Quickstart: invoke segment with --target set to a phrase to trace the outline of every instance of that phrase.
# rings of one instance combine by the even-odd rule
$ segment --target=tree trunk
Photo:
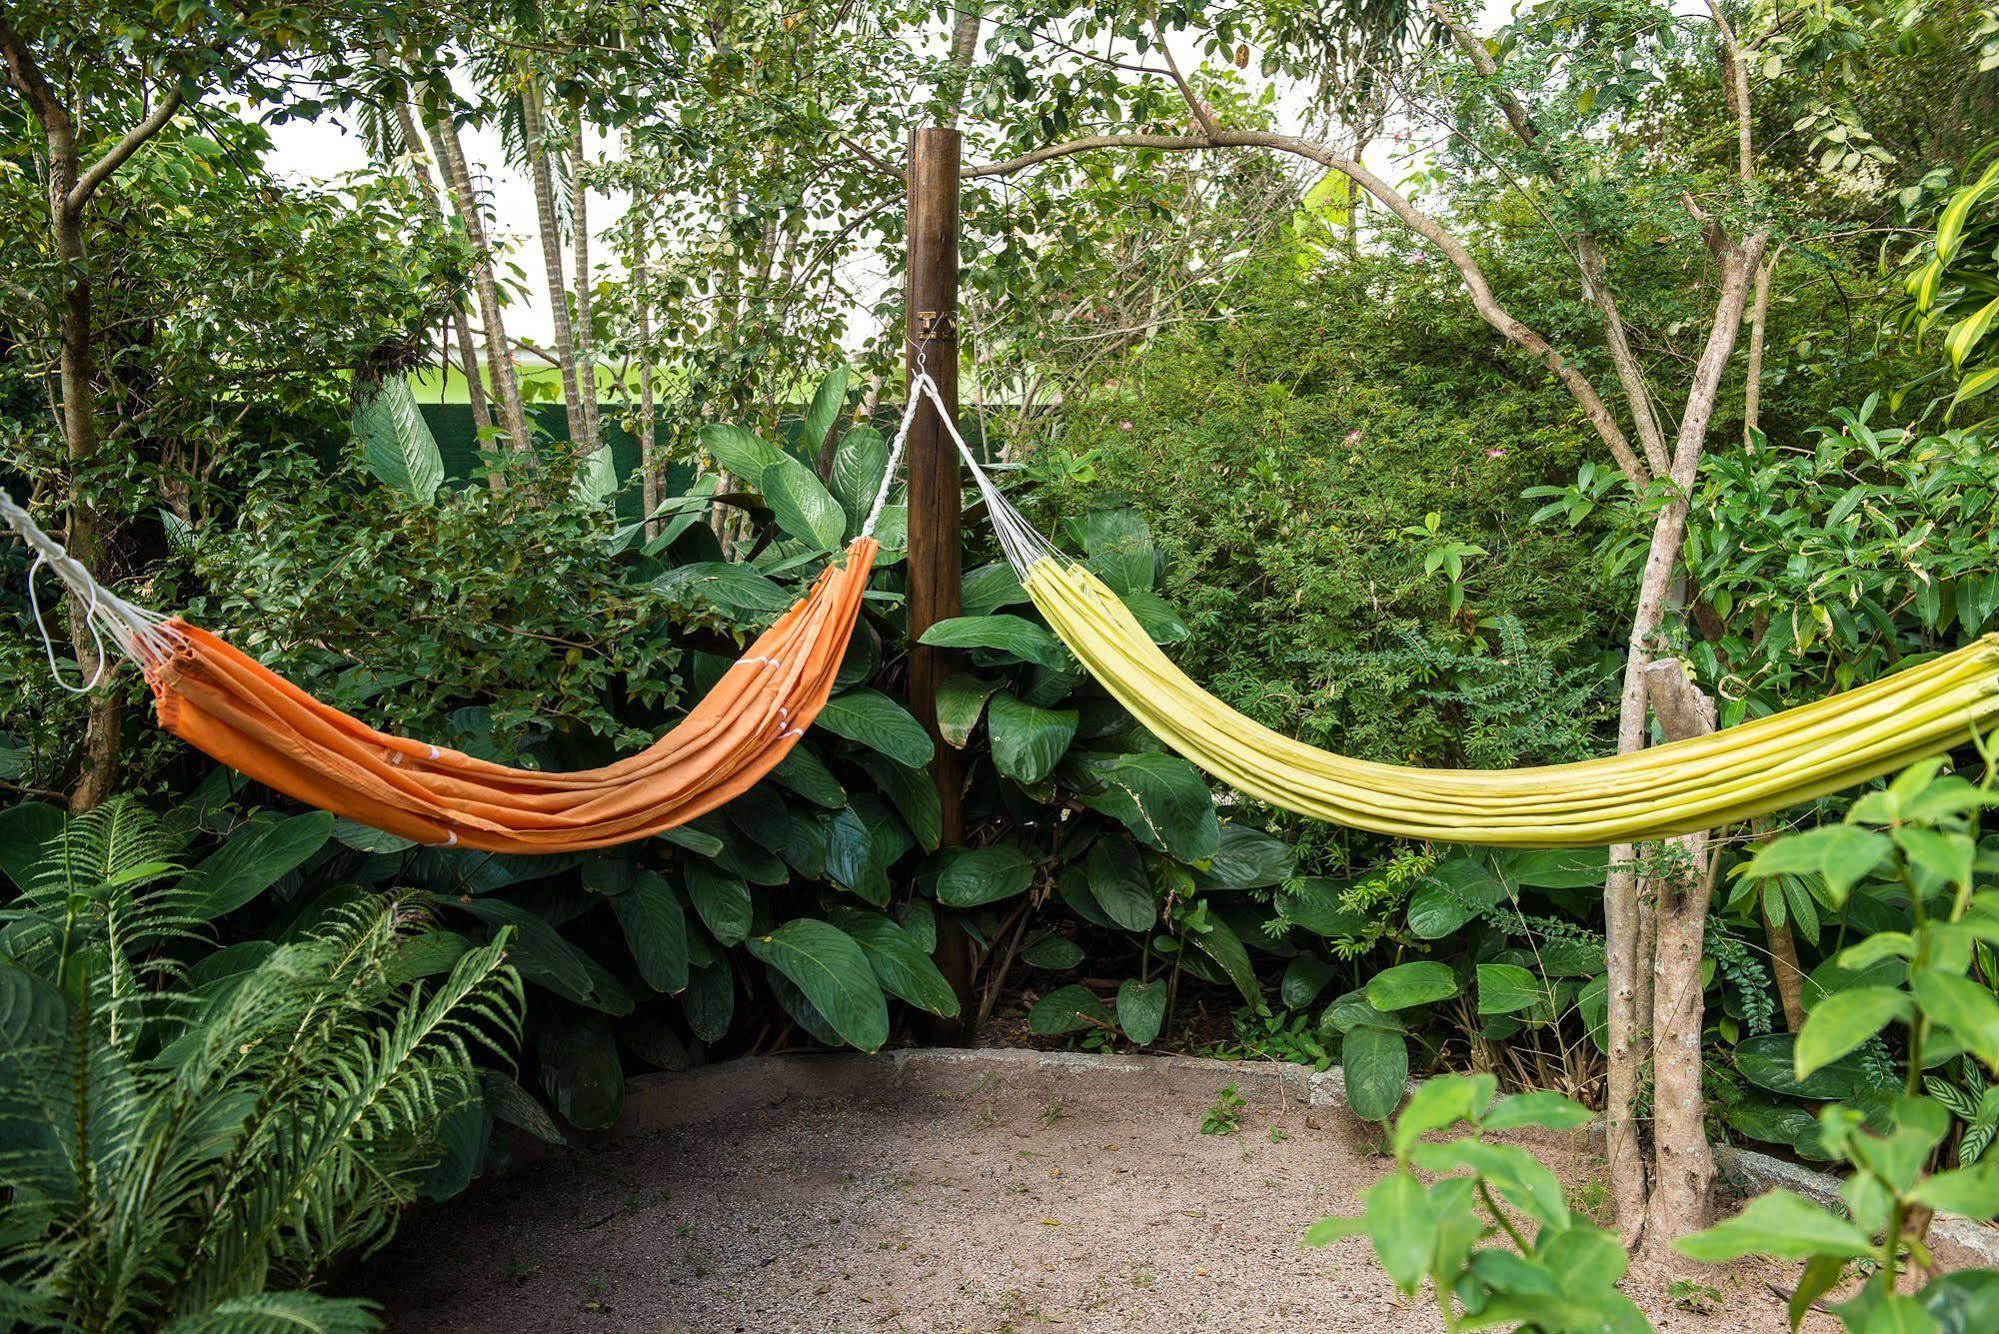
[[[461,369],[467,383],[468,400],[476,429],[483,434],[491,429],[492,419],[469,319],[462,306],[454,301],[452,316]],[[400,132],[409,152],[416,161],[415,175],[422,194],[431,205],[433,215],[441,222],[448,221],[448,209],[436,193],[439,184],[431,178],[429,166],[422,157],[423,139],[418,129],[416,116],[407,100],[395,100],[393,110]],[[441,163],[435,166],[441,179],[449,179]]]
[[[585,183],[586,159],[583,140],[584,126],[580,113],[571,109],[568,150],[571,188],[575,308],[574,339],[577,379],[584,430],[578,446],[583,453],[595,453],[602,445],[595,363],[593,320],[593,276],[591,267],[587,188]]]
[[[656,408],[653,379],[653,356],[648,254],[650,236],[642,225],[638,228],[632,263],[632,275],[640,346],[638,360],[639,392],[638,440],[644,514],[648,542],[658,537],[662,527],[661,521],[653,517],[662,500],[662,479],[656,453]]]
[[[454,207],[473,250],[475,288],[481,312],[487,364],[499,406],[499,422],[510,446],[518,451],[527,452],[532,446],[511,349],[506,335],[494,265],[482,217],[456,127],[446,113],[428,122],[434,153],[444,171]],[[497,489],[500,480],[496,475],[490,481]]]
[[[1783,246],[1775,247],[1757,268],[1751,310],[1744,397],[1744,440],[1746,445],[1760,429],[1760,394],[1770,292],[1774,271],[1781,257]]]
[[[536,204],[537,224],[544,266],[556,354],[563,389],[566,418],[572,447],[581,447],[586,435],[573,335],[566,289],[552,170],[546,140],[547,131],[538,81],[531,73],[525,78],[520,95],[525,146]]]

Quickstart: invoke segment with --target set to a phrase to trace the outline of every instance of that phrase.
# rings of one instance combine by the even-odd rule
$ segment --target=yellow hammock
[[[1024,588],[1055,634],[1105,689],[1166,745],[1245,795],[1298,814],[1391,835],[1451,842],[1530,847],[1587,847],[1660,838],[1752,819],[1847,788],[1961,744],[1999,717],[1999,636],[1992,636],[1860,688],[1715,733],[1608,758],[1510,770],[1447,770],[1366,762],[1316,748],[1266,728],[1206,692],[1166,657],[1117,595],[1085,568],[1054,551],[998,492],[932,392]]]

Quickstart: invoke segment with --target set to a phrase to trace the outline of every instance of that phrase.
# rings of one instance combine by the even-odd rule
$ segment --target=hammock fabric
[[[1450,842],[1525,847],[1591,847],[1661,838],[1748,820],[1849,788],[1964,743],[1999,718],[1999,636],[1990,636],[1863,687],[1711,734],[1621,755],[1562,765],[1502,770],[1446,770],[1366,762],[1319,749],[1260,725],[1202,689],[1163,654],[1121,599],[1088,569],[1056,552],[1003,497],[930,391],[981,494],[1010,564],[1051,629],[1098,682],[1162,742],[1233,788],[1266,803],[1309,817],[1395,836]]]
[[[593,849],[644,838],[688,822],[743,793],[783,760],[824,706],[834,686],[877,554],[877,543],[864,533],[823,572],[807,595],[764,632],[681,722],[644,751],[603,768],[561,774],[514,768],[376,730],[321,702],[204,629],[133,605],[106,590],[2,491],[0,519],[11,525],[85,605],[102,664],[107,640],[144,670],[162,727],[225,765],[300,801],[420,843],[513,853],[553,853]]]

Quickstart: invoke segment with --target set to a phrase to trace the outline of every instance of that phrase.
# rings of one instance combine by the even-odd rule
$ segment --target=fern
[[[507,1064],[519,1040],[524,998],[501,939],[464,953],[441,982],[405,981],[402,948],[423,915],[394,900],[362,900],[336,909],[250,970],[189,995],[166,950],[198,932],[181,898],[172,847],[149,815],[125,802],[70,823],[33,871],[7,931],[11,989],[31,988],[54,1016],[0,1061],[0,1123],[9,1129],[0,1149],[0,1325],[178,1331],[357,1330],[375,1326],[367,1307],[284,1290],[309,1287],[332,1255],[381,1245],[437,1160],[445,1122],[481,1096],[475,1058],[485,1053]]]

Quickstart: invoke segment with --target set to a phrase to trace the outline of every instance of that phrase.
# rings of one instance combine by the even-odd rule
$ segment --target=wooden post
[[[933,127],[912,130],[909,147],[906,306],[906,373],[911,385],[920,371],[932,377],[947,408],[955,417],[958,405],[957,287],[958,283],[958,206],[961,136],[955,128]],[[912,643],[931,625],[959,614],[961,585],[961,470],[956,448],[932,409],[918,411],[905,444],[908,473],[908,622]],[[955,846],[963,842],[963,754],[943,741],[936,724],[938,686],[953,669],[952,656],[940,649],[916,646],[911,649],[907,679],[910,708],[932,737],[936,752],[931,769],[942,807],[942,845]],[[936,962],[958,996],[961,1018],[932,1025],[933,1039],[967,1040],[973,1018],[971,942],[955,924],[940,916]]]

